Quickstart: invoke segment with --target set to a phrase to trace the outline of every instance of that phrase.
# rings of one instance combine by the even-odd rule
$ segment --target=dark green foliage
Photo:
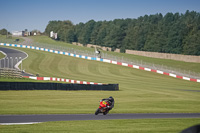
[[[3,28],[3,29],[0,30],[0,34],[3,35],[7,35],[7,30]]]
[[[120,50],[121,53],[125,53],[126,51],[127,50],[123,47],[121,47]]]
[[[79,31],[81,32],[79,38],[80,38],[79,42],[83,44],[84,45],[85,45],[91,42],[91,35],[94,28],[96,22],[93,20],[88,21],[85,25],[84,24],[83,30]]]
[[[168,13],[164,16],[161,14],[149,15],[142,16],[136,19],[116,19],[112,21],[100,21],[96,22],[93,20],[91,20],[86,23],[81,23],[74,25],[69,21],[50,21],[46,28],[45,33],[48,34],[52,31],[57,32],[59,40],[67,42],[73,42],[73,41],[81,43],[85,45],[90,43],[96,45],[111,47],[113,52],[116,48],[120,48],[120,52],[124,52],[128,49],[134,50],[147,51],[168,53],[183,54],[196,55],[200,55],[200,13],[192,11],[186,11],[186,14],[172,13]]]
[[[52,30],[54,33],[58,33],[58,40],[71,43],[72,42],[73,42],[75,38],[74,35],[75,37],[74,32],[74,26],[71,21],[67,20],[68,21],[50,21],[45,30],[46,35],[49,35]]]

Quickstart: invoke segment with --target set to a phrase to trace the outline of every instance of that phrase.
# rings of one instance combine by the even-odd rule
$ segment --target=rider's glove
[[[110,108],[110,106],[106,106],[109,108]]]

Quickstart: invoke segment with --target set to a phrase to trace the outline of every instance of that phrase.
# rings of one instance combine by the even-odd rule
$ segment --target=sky
[[[148,15],[153,15],[158,13],[162,13],[164,15],[169,12],[176,13],[181,13],[185,14],[186,10],[200,12],[200,0],[0,0],[0,29],[6,28],[9,32],[16,31],[21,31],[27,29],[31,31],[36,29],[44,32],[47,25],[49,21],[56,20],[70,20],[73,24],[77,24],[81,22],[85,23],[92,19],[96,21],[102,21],[106,20],[108,21],[116,19],[137,18],[141,16]]]

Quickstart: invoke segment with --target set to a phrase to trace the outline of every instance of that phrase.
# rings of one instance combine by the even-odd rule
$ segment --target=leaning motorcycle
[[[108,108],[110,105],[108,101],[100,101],[99,108],[96,110],[95,115],[98,115],[99,113],[103,113],[103,115],[105,115],[109,112],[109,108]]]

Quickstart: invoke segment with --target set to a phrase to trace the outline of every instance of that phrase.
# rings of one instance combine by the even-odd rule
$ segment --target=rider
[[[109,98],[102,99],[101,101],[108,101],[110,106],[107,106],[110,111],[114,106],[114,99],[111,95]]]

